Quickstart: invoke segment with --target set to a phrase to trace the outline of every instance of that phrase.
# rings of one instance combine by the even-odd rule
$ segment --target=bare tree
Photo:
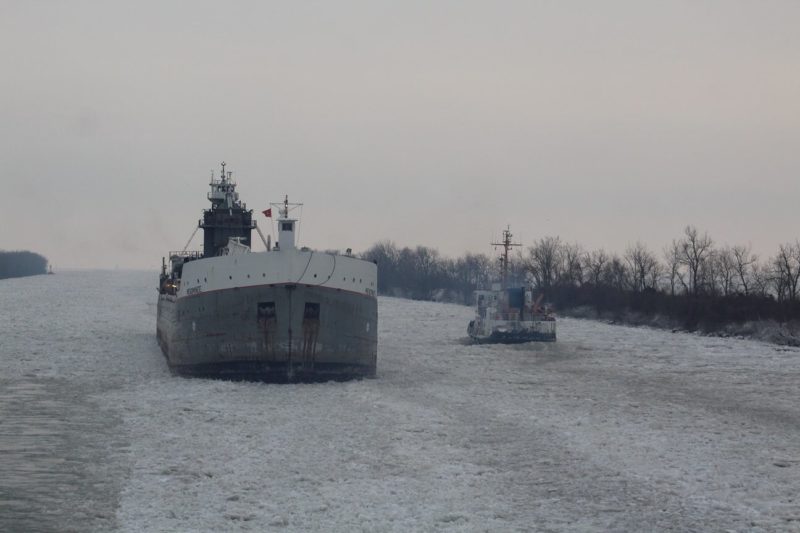
[[[577,244],[563,244],[561,248],[561,256],[562,264],[560,270],[560,276],[558,281],[563,284],[581,286],[584,280],[583,267],[581,259],[584,254],[583,248]]]
[[[758,257],[752,253],[750,245],[744,246],[734,246],[731,250],[734,262],[734,267],[739,283],[744,295],[748,295],[750,291],[752,282],[752,268],[758,262]]]
[[[771,278],[772,274],[771,269],[764,265],[757,263],[751,265],[749,274],[748,274],[750,282],[750,294],[756,295],[764,297],[768,295],[771,282]]]
[[[609,286],[619,291],[629,290],[630,286],[630,273],[624,261],[618,256],[615,253],[607,264],[604,275],[604,283]]]
[[[653,262],[648,275],[645,281],[647,289],[658,290],[660,286],[661,282],[664,277],[664,265],[659,261],[655,255],[653,255]]]
[[[686,287],[684,276],[682,271],[681,254],[681,244],[674,239],[671,244],[665,247],[663,253],[666,263],[666,273],[665,277],[669,285],[670,295],[675,296],[677,287],[679,286]]]
[[[687,267],[688,273],[688,290],[691,295],[696,295],[701,292],[706,281],[705,277],[708,275],[708,262],[712,254],[713,246],[713,242],[706,232],[701,236],[695,227],[690,225],[685,228],[684,233],[684,237],[680,242],[680,261]]]
[[[724,297],[737,292],[737,288],[738,278],[736,266],[736,261],[733,250],[730,246],[726,246],[716,251],[713,256],[713,268],[716,280],[716,284]]]
[[[648,288],[653,280],[653,271],[658,268],[658,262],[656,258],[642,242],[638,241],[633,245],[629,245],[624,256],[630,275],[631,288],[635,291],[643,291]]]
[[[800,243],[793,244],[783,244],[779,246],[779,250],[777,255],[772,261],[774,270],[773,285],[779,300],[796,301],[798,294],[798,281],[800,281]]]
[[[492,275],[492,268],[491,261],[485,254],[477,254],[467,253],[466,255],[455,260],[451,265],[453,278],[464,302],[470,302],[472,291],[478,288],[487,288]]]
[[[378,290],[382,293],[386,293],[390,287],[397,287],[402,284],[398,268],[400,255],[400,252],[392,241],[385,240],[375,244],[361,255],[363,259],[375,262],[378,266],[380,273],[378,277]]]
[[[544,237],[528,249],[527,268],[537,287],[541,289],[546,290],[553,286],[560,276],[559,268],[561,263],[561,251],[562,245],[559,237]]]
[[[585,254],[583,258],[584,265],[583,269],[586,275],[586,281],[591,284],[597,286],[601,285],[604,270],[609,259],[608,255],[602,248]]]

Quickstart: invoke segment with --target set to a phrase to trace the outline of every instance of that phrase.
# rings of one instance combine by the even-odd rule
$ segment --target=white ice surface
[[[111,421],[78,444],[97,451],[97,461],[80,486],[113,475],[105,504],[94,496],[113,516],[93,518],[84,504],[81,524],[122,531],[726,531],[800,531],[800,351],[757,342],[716,338],[566,319],[560,320],[558,343],[509,346],[467,345],[465,329],[473,311],[466,307],[380,298],[378,379],[342,383],[277,385],[182,379],[170,376],[155,341],[155,276],[138,273],[77,273],[47,277],[45,289],[28,281],[0,282],[0,296],[27,311],[2,315],[4,381],[8,385],[55,380],[96,407],[96,417]],[[35,323],[48,305],[51,312],[46,330]]]

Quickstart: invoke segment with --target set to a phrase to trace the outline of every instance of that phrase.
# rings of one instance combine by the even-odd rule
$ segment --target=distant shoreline
[[[730,321],[725,323],[701,324],[694,328],[687,328],[678,318],[671,318],[664,315],[639,312],[628,309],[618,312],[600,311],[590,305],[580,305],[555,308],[554,313],[558,316],[632,327],[646,327],[679,333],[691,333],[710,337],[733,338],[760,341],[780,346],[800,347],[800,320],[792,320],[784,322],[772,319],[755,319],[743,322]],[[385,297],[459,305],[473,307],[456,298],[443,297],[427,299],[412,298],[406,295],[400,289],[379,295]]]
[[[0,279],[5,279],[38,275],[47,274],[48,260],[40,254],[28,251],[0,251]]]

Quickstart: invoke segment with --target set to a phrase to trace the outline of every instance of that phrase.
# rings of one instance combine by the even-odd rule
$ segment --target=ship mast
[[[500,259],[502,280],[502,288],[506,290],[507,286],[509,259],[509,253],[512,247],[521,246],[521,243],[516,243],[512,242],[512,234],[510,231],[510,226],[507,226],[507,230],[503,230],[503,238],[501,242],[490,243],[495,246],[503,246],[503,254]]]

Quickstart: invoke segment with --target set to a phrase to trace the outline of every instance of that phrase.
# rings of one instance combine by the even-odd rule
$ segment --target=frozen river
[[[564,319],[559,324],[559,343],[514,346],[466,345],[464,332],[472,310],[458,306],[381,298],[378,379],[357,382],[296,385],[215,382],[171,377],[155,340],[156,273],[121,272],[73,272],[0,282],[0,531],[728,531],[800,531],[800,350],[735,339],[722,339]]]

